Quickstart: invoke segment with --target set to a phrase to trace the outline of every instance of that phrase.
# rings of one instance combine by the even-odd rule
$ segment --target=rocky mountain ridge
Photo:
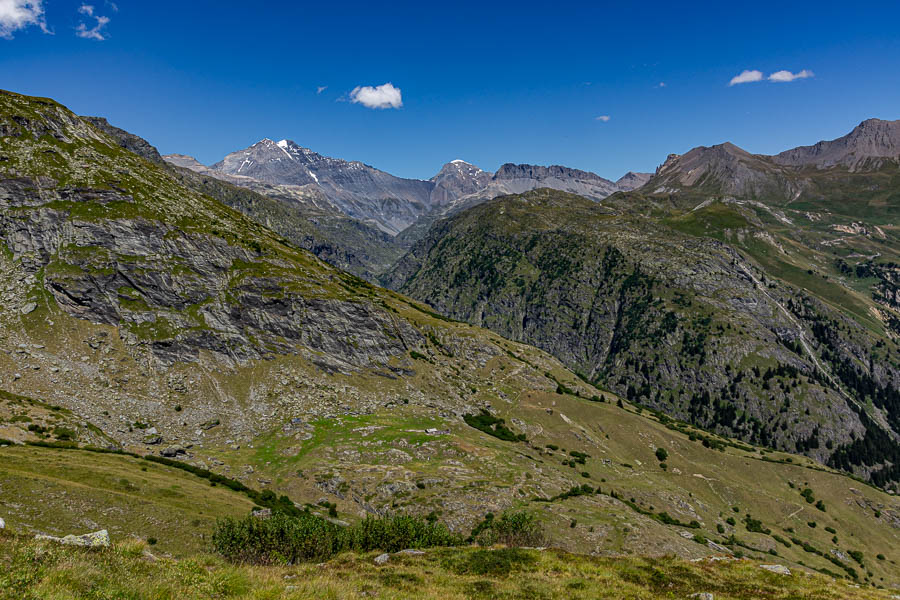
[[[650,174],[628,173],[615,183],[593,173],[561,166],[545,166],[506,163],[493,174],[459,159],[446,163],[437,174],[427,181],[398,178],[360,162],[326,157],[291,141],[264,139],[243,150],[234,152],[209,168],[184,155],[171,155],[167,158],[171,163],[269,195],[273,186],[280,195],[295,193],[306,200],[316,190],[336,210],[395,236],[403,230],[424,231],[430,223],[442,216],[504,194],[545,187],[567,191],[600,200],[617,191],[628,191],[645,183]]]
[[[708,147],[697,147],[682,155],[671,154],[646,184],[650,193],[687,193],[714,194],[795,201],[805,193],[815,193],[815,181],[823,170],[845,169],[850,173],[873,172],[884,166],[900,164],[900,121],[870,119],[862,122],[849,133],[837,139],[791,149],[772,156],[750,153],[729,142]]]

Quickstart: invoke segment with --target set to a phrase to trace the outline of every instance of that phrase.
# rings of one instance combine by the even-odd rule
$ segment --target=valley
[[[802,582],[823,593],[822,574],[868,586],[899,586],[900,509],[895,476],[897,351],[891,327],[893,271],[876,260],[846,287],[803,270],[771,249],[790,244],[811,268],[817,247],[772,228],[773,245],[761,237],[771,209],[718,199],[686,212],[681,196],[634,186],[635,174],[594,194],[579,186],[601,186],[596,175],[561,169],[507,168],[519,186],[438,215],[419,206],[451,206],[502,180],[462,166],[441,194],[379,173],[366,175],[409,192],[394,203],[363,203],[385,217],[371,218],[334,189],[316,190],[302,177],[283,180],[267,167],[250,175],[219,175],[267,152],[283,152],[282,164],[320,160],[296,145],[271,143],[208,168],[164,162],[130,134],[76,115],[53,100],[4,92],[0,94],[0,299],[0,510],[7,525],[0,560],[19,569],[31,535],[106,527],[116,540],[138,538],[154,545],[108,557],[125,570],[145,551],[169,554],[187,569],[216,518],[245,515],[255,504],[251,497],[148,456],[166,458],[272,494],[346,526],[368,515],[408,514],[432,517],[464,536],[490,515],[519,509],[534,513],[554,548],[595,558],[528,551],[544,572],[563,563],[597,570],[660,568],[672,574],[700,571],[722,596],[745,594],[749,586],[778,584],[755,565],[775,561],[799,572],[819,573]],[[855,278],[857,244],[891,248],[890,213],[876,224],[885,236],[854,241],[842,259]],[[413,215],[433,222],[417,241],[397,231]],[[453,549],[426,555],[446,566],[476,549]],[[306,167],[304,177],[368,166],[327,160],[330,170]],[[244,570],[234,577],[266,580],[289,572]],[[728,562],[714,573],[705,567],[709,555]],[[864,284],[876,280],[884,300],[878,303]],[[854,443],[876,445],[880,453],[854,452]],[[692,575],[680,591],[704,592]],[[623,576],[637,591],[655,584]],[[559,592],[538,573],[532,585]],[[369,556],[333,559],[370,564]],[[464,595],[467,581],[446,583]]]

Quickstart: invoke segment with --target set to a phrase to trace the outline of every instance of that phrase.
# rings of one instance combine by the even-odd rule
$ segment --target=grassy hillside
[[[798,242],[778,241],[748,204],[709,202],[684,212],[639,194],[613,197],[599,204],[550,190],[497,199],[444,220],[398,264],[386,283],[435,307],[438,311],[545,349],[587,379],[639,403],[707,428],[757,444],[806,454],[891,487],[900,479],[900,447],[893,439],[900,426],[900,349],[892,336],[889,310],[867,294],[823,273],[803,258],[813,252]]]
[[[174,468],[124,456],[28,446],[13,446],[0,449],[0,512],[9,528],[22,533],[31,532],[58,536],[107,529],[114,540],[122,540],[132,536],[154,542],[154,552],[185,556],[207,549],[207,539],[217,518],[244,515],[255,505],[249,498],[221,486],[212,486],[206,481]]]
[[[112,139],[52,101],[2,93],[0,101],[0,228],[5,246],[0,256],[0,371],[3,381],[2,437],[17,441],[112,446],[143,455],[166,456],[228,477],[349,522],[365,514],[433,514],[456,532],[467,533],[489,514],[519,507],[537,513],[555,546],[595,554],[675,554],[684,559],[729,552],[800,565],[879,585],[895,584],[900,512],[895,498],[817,465],[813,460],[760,450],[642,413],[607,390],[586,383],[545,352],[438,314],[421,304],[341,272],[210,197],[183,185],[165,168],[125,151]],[[216,510],[198,499],[226,491],[203,478],[172,484],[143,460],[72,449],[0,448],[0,465],[22,484],[3,488],[5,518],[19,530],[80,531],[92,524],[142,536],[159,523],[159,545],[174,553],[193,544],[211,513],[247,512],[246,496],[225,494]],[[63,500],[47,500],[36,481],[52,481],[61,499],[79,493],[78,510],[65,517]],[[145,522],[143,493],[161,507]],[[123,513],[99,508],[119,501]],[[166,496],[175,484],[185,496]],[[849,552],[862,551],[861,565]]]
[[[725,600],[744,600],[752,598],[827,600],[837,598],[848,600],[890,598],[888,593],[860,587],[802,571],[784,575],[768,572],[753,561],[739,560],[689,562],[671,558],[652,559],[636,558],[603,559],[550,550],[488,549],[446,549],[429,551],[420,556],[394,554],[385,565],[375,565],[372,555],[342,555],[324,564],[287,567],[232,566],[212,557],[198,556],[178,561],[154,558],[151,549],[136,541],[124,541],[112,549],[96,552],[61,548],[12,537],[0,531],[0,599],[71,598],[90,593],[92,597],[147,599],[168,598],[305,599],[370,597],[384,599],[482,599],[494,598],[551,599],[639,598],[648,600],[706,594]]]

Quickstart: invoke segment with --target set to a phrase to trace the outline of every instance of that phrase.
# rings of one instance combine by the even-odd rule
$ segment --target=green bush
[[[504,441],[509,441],[513,442],[526,441],[526,434],[517,434],[506,426],[504,419],[498,418],[491,414],[486,410],[482,409],[480,414],[476,415],[464,415],[463,419],[470,426]]]
[[[666,449],[661,447],[657,448],[655,453],[657,458],[659,462],[665,462],[668,457],[668,453]]]
[[[394,552],[407,548],[419,548],[460,545],[463,538],[452,533],[441,524],[409,516],[374,518],[369,517],[350,527],[341,527],[308,513],[301,513],[296,517],[275,511],[268,519],[249,516],[242,519],[226,518],[218,520],[212,537],[212,543],[215,550],[231,561],[259,564],[293,564],[310,561],[324,561],[343,551],[365,552],[375,550]]]
[[[459,575],[468,575],[502,577],[507,576],[513,572],[527,569],[536,562],[536,557],[526,551],[514,548],[487,550],[483,549],[472,552],[464,553],[457,557],[446,560],[444,567]]]
[[[504,512],[498,519],[486,519],[487,525],[477,534],[473,536],[480,545],[502,544],[509,547],[540,546],[545,543],[544,533],[534,514],[523,511]]]

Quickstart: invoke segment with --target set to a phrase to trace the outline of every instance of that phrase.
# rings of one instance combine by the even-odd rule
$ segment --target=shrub
[[[744,520],[746,527],[747,531],[758,533],[769,534],[772,532],[767,528],[765,528],[760,520],[752,518],[751,515],[747,514]]]
[[[324,561],[343,551],[367,552],[375,549],[392,552],[407,548],[418,548],[459,545],[463,540],[440,524],[426,521],[417,517],[401,516],[378,518],[369,517],[350,527],[341,527],[308,513],[292,516],[276,512],[267,518],[248,516],[242,519],[226,518],[218,521],[212,536],[212,543],[215,550],[231,561],[261,564],[294,564],[307,561]]]
[[[468,575],[502,577],[530,566],[536,562],[536,557],[532,554],[517,548],[488,550],[483,549],[472,552],[464,553],[455,558],[446,559],[444,566],[458,575]]]
[[[667,450],[661,447],[657,448],[655,453],[657,458],[659,462],[664,462],[667,460],[668,454]]]
[[[534,514],[523,511],[506,511],[498,518],[487,519],[475,529],[481,529],[477,532],[473,531],[473,536],[479,545],[486,546],[497,544],[501,544],[511,547],[532,546],[540,546],[544,544],[545,538],[543,531]]]
[[[504,441],[518,442],[527,440],[525,434],[517,434],[506,426],[504,419],[496,417],[483,408],[480,414],[476,415],[464,415],[463,419],[470,426]]]

